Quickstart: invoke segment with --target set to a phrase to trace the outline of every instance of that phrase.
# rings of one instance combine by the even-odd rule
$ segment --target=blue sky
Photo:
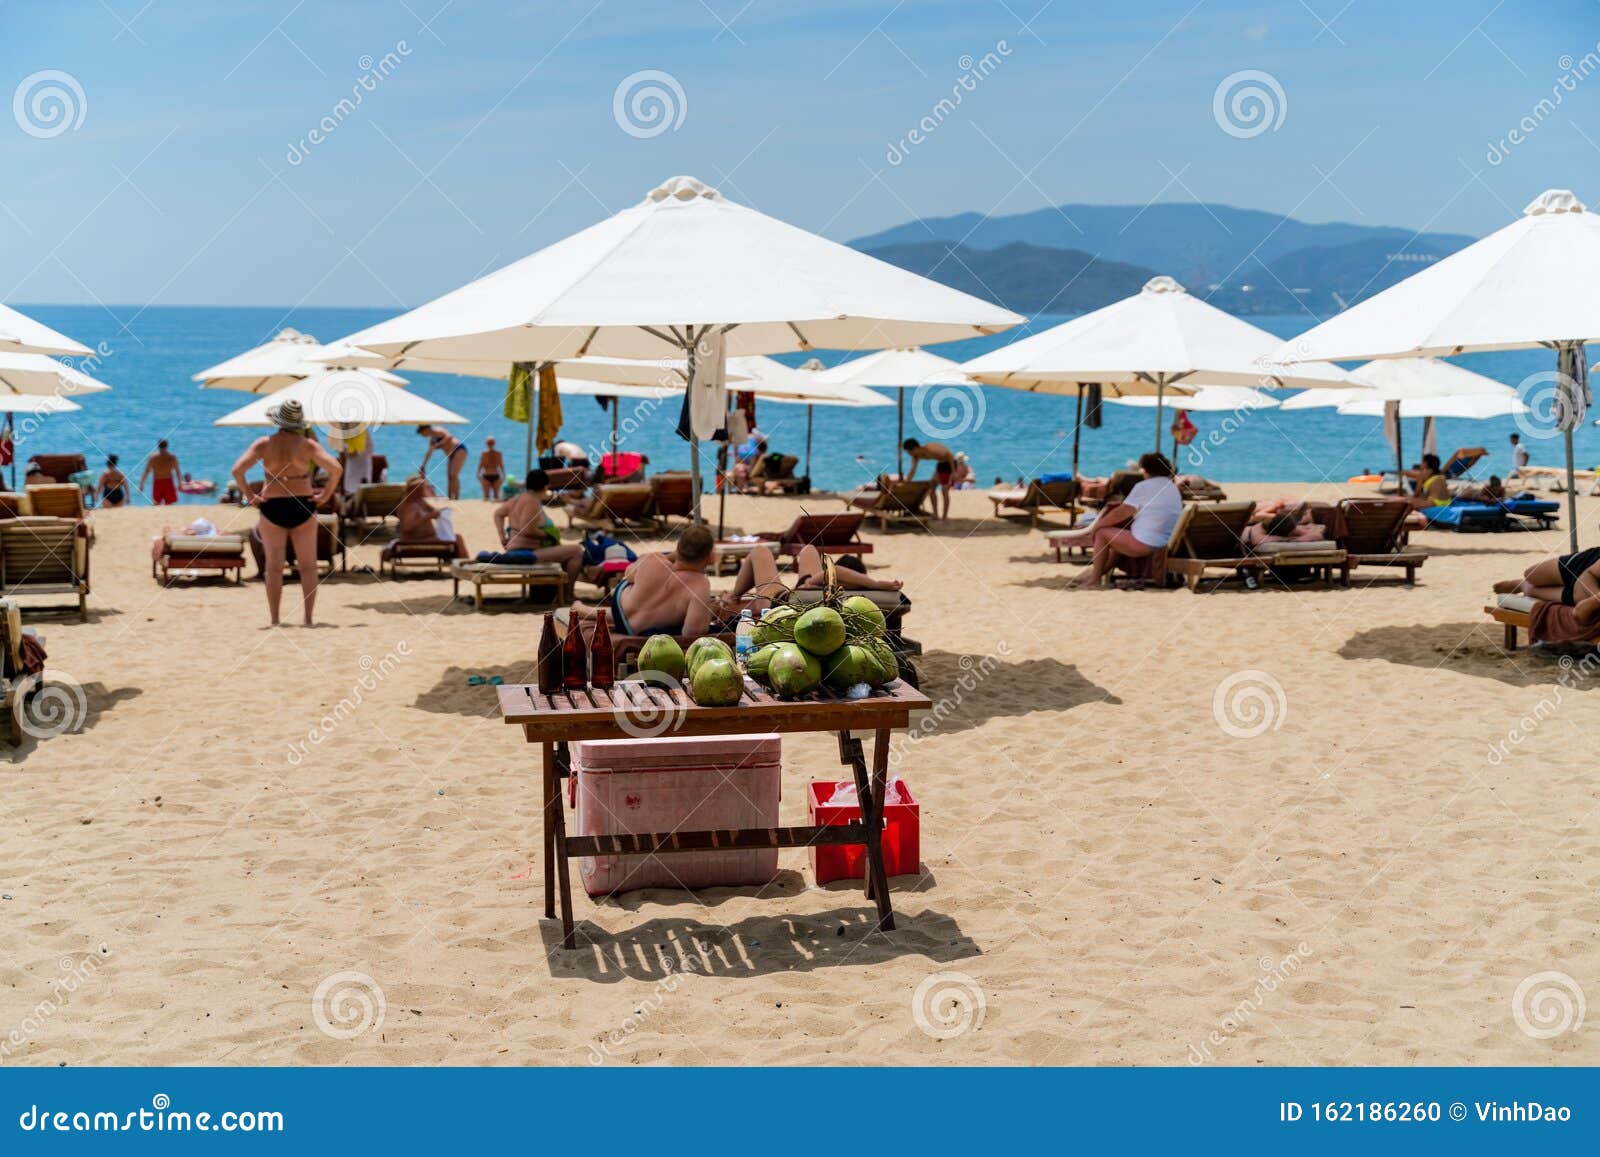
[[[1565,185],[1600,203],[1600,73],[1573,82],[1556,108],[1536,111],[1600,40],[1594,3],[1523,3],[1344,0],[1091,4],[1026,0],[545,2],[519,5],[402,0],[0,0],[0,97],[13,97],[0,138],[0,301],[134,304],[413,305],[608,215],[672,173],[691,173],[775,215],[843,240],[921,215],[1021,211],[1061,202],[1217,201],[1300,216],[1482,234],[1504,223],[1542,188]],[[1213,113],[1219,83],[1245,69],[1270,75],[1274,126],[1256,135],[1229,134]],[[624,78],[665,71],[672,124],[622,126],[613,108]],[[889,147],[930,114],[937,126],[893,165]],[[1530,116],[1537,126],[1493,164],[1489,148]],[[62,105],[28,100],[51,87],[67,98],[67,121],[50,119]],[[968,72],[959,109],[933,113]],[[333,128],[317,143],[308,134],[326,117]]]

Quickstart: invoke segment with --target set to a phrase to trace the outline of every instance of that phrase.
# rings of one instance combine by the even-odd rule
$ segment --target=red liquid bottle
[[[553,614],[546,614],[538,645],[537,660],[537,687],[540,693],[548,695],[560,690],[563,683],[563,645],[556,632]]]
[[[579,619],[575,615],[569,622],[568,630],[562,649],[563,671],[563,686],[568,689],[584,688],[587,684],[588,664],[587,646],[583,636]]]
[[[607,612],[601,608],[597,614],[595,629],[590,645],[591,684],[595,688],[608,688],[614,685],[614,664],[613,647],[607,625]]]

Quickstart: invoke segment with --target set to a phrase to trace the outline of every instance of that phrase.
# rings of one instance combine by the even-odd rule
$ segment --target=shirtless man
[[[1497,581],[1493,589],[1497,594],[1521,594],[1536,600],[1572,606],[1600,597],[1600,548],[1588,548],[1578,552],[1544,560],[1526,569],[1522,579]]]
[[[914,480],[919,464],[924,460],[934,462],[934,480],[937,486],[936,504],[939,508],[938,519],[948,519],[951,492],[956,472],[956,461],[954,453],[941,443],[920,444],[916,439],[906,439],[902,445],[912,464],[906,480]]]
[[[443,427],[420,425],[416,432],[429,440],[429,447],[417,473],[425,475],[428,464],[436,449],[445,456],[447,472],[447,497],[453,501],[460,499],[460,475],[468,455],[467,446]]]
[[[485,448],[480,457],[477,469],[477,474],[486,500],[500,501],[501,490],[505,475],[503,455],[497,448],[494,437],[486,437]]]
[[[640,558],[627,571],[601,609],[575,602],[570,610],[573,624],[593,622],[597,609],[608,611],[612,633],[622,635],[665,633],[698,636],[708,632],[712,622],[712,596],[706,571],[712,560],[715,542],[710,530],[696,524],[682,531],[672,554],[652,554]]]
[[[561,564],[567,571],[570,583],[580,577],[585,548],[579,543],[565,544],[559,543],[559,530],[553,544],[545,529],[550,517],[544,511],[543,503],[548,499],[549,478],[546,470],[534,469],[525,478],[525,491],[495,508],[493,517],[497,535],[504,545],[503,551],[531,551],[535,562]]]
[[[147,459],[140,481],[140,489],[144,490],[147,482],[154,476],[150,492],[153,505],[171,505],[177,502],[177,482],[181,476],[178,458],[169,451],[168,442],[164,439],[158,442],[158,450]]]

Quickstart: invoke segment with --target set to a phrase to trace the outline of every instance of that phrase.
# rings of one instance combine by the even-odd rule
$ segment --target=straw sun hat
[[[304,428],[305,421],[303,408],[299,401],[291,399],[269,409],[266,416],[275,426],[282,430],[298,430]]]

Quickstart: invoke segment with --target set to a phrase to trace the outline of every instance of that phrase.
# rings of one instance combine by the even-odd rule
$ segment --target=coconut
[[[770,644],[759,648],[750,655],[746,662],[746,673],[751,677],[764,684],[769,681],[768,676],[769,665],[777,649],[777,644]]]
[[[875,684],[883,682],[881,665],[875,655],[864,646],[847,643],[828,656],[823,662],[824,680],[830,688],[842,692],[858,684]]]
[[[686,653],[685,664],[688,674],[692,677],[700,662],[709,657],[714,656],[734,660],[733,652],[726,643],[714,637],[708,636],[693,640]]]
[[[814,656],[827,656],[844,644],[846,634],[844,622],[838,612],[828,607],[815,607],[800,615],[794,625],[794,641]]]
[[[738,705],[743,689],[743,678],[739,670],[732,660],[718,656],[703,657],[691,673],[689,688],[691,696],[697,705],[708,707],[721,707]]]
[[[880,638],[864,645],[877,661],[883,678],[871,681],[875,687],[894,681],[899,677],[899,666],[898,659],[893,650]]]
[[[682,681],[686,668],[686,660],[683,650],[671,635],[654,635],[647,639],[638,654],[637,667],[640,672],[658,672],[674,681]]]
[[[768,608],[761,616],[755,628],[753,638],[758,647],[773,643],[793,641],[794,621],[799,618],[799,613],[795,608],[785,605],[779,605]]]
[[[885,617],[879,608],[867,596],[853,595],[844,599],[840,606],[840,613],[846,624],[849,637],[855,640],[880,637],[885,629]]]
[[[790,698],[806,694],[813,690],[820,684],[822,676],[821,664],[816,657],[797,644],[786,643],[777,645],[767,667],[767,674],[773,688],[781,697]]]

